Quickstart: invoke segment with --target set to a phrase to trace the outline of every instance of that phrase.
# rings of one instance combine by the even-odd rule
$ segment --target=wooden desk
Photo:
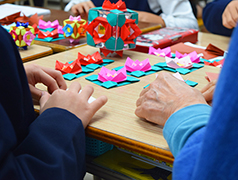
[[[138,118],[134,113],[136,106],[136,102],[143,87],[155,80],[155,73],[141,78],[139,82],[124,86],[110,89],[106,89],[91,82],[84,79],[89,75],[87,75],[74,80],[80,82],[83,88],[87,84],[92,85],[95,89],[93,97],[97,98],[101,95],[106,95],[109,99],[106,105],[96,113],[86,131],[87,135],[95,138],[139,153],[144,154],[157,159],[172,163],[173,161],[173,157],[162,134],[162,128],[159,126]],[[85,55],[92,54],[99,49],[89,46],[82,46],[84,47],[77,48],[36,60],[33,62],[26,62],[29,63],[34,63],[43,66],[53,68],[55,67],[55,61],[58,60],[65,63],[76,59],[78,51]],[[154,56],[132,51],[124,51],[124,54],[122,58],[118,57],[114,58],[115,62],[105,67],[111,69],[119,66],[123,66],[127,57],[129,57],[134,60],[138,59],[140,62],[148,57],[152,65],[160,62],[164,62],[164,58]],[[206,85],[207,81],[205,78],[205,72],[220,72],[219,68],[208,66],[205,67],[184,76],[184,79],[188,79],[199,83],[196,88],[200,89]],[[98,73],[101,70],[99,69],[90,75]],[[67,85],[69,85],[74,81],[67,81]],[[41,84],[38,88],[45,89]]]
[[[78,43],[72,44],[69,43],[69,40],[65,39],[51,42],[35,41],[35,43],[40,45],[47,46],[52,48],[54,52],[61,52],[70,49],[86,45],[86,37],[82,37],[84,38],[80,38]],[[59,10],[51,9],[51,14],[49,15],[45,15],[43,19],[45,21],[51,21],[58,20],[61,26],[62,24],[63,26],[63,22],[66,18],[67,20],[71,14],[62,10]],[[139,27],[142,31],[144,33],[160,28],[160,26],[156,24],[152,23],[140,22],[138,24]],[[83,19],[87,19],[86,17],[82,17]]]
[[[29,61],[32,60],[43,57],[49,55],[53,54],[53,52],[51,48],[49,47],[42,46],[34,44],[30,46],[29,46],[27,50],[19,50],[19,52],[23,62]]]

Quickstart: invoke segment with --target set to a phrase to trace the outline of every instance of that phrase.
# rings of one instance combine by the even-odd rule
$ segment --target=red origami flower
[[[126,6],[125,2],[124,2],[121,0],[119,0],[116,4],[112,3],[108,0],[105,0],[103,3],[102,8],[106,10],[110,10],[117,9],[122,11],[126,11],[127,9],[126,10]]]
[[[38,35],[38,39],[39,38],[43,39],[48,37],[57,38],[59,37],[58,30],[59,29],[56,29],[51,32],[47,31],[48,32],[39,31]]]
[[[94,53],[94,54],[85,56],[78,52],[78,59],[81,64],[82,65],[95,64],[99,64],[103,63],[103,60],[99,52],[98,51]]]
[[[69,73],[76,74],[80,73],[81,72],[82,72],[81,64],[80,63],[78,59],[73,62],[69,64],[67,61],[65,64],[60,62],[56,60],[56,62],[55,69],[61,71],[62,75]]]

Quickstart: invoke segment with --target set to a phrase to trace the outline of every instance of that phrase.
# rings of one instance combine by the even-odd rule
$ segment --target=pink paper
[[[103,82],[107,81],[120,82],[125,81],[127,77],[126,72],[126,68],[124,67],[121,69],[117,71],[115,70],[110,70],[106,68],[104,66],[100,69],[102,70],[98,73],[98,80],[102,81]]]
[[[139,60],[133,61],[132,59],[128,57],[125,63],[125,67],[127,71],[131,72],[136,71],[141,71],[145,72],[151,69],[151,66],[148,58],[140,62]]]
[[[166,62],[168,67],[175,68],[173,69],[182,68],[186,68],[188,69],[192,67],[193,65],[191,61],[189,56],[185,56],[185,57],[178,59],[177,57],[173,59],[174,58],[165,57]]]
[[[173,74],[173,76],[182,81],[184,81],[184,80],[179,72],[177,72]]]
[[[149,47],[149,53],[147,54],[155,55],[161,57],[166,57],[164,56],[171,57],[171,48],[169,47],[162,49],[158,48],[157,51],[154,47],[150,46],[152,47]]]
[[[70,15],[69,20],[72,21],[76,20],[77,21],[81,21],[81,16],[74,17]]]
[[[177,58],[182,58],[186,56],[189,56],[191,60],[191,62],[195,63],[199,63],[200,62],[200,58],[197,53],[198,52],[194,51],[188,54],[184,53],[186,54],[182,54],[177,51],[176,50],[175,54]]]
[[[40,19],[39,22],[39,29],[43,29],[52,28],[57,29],[59,25],[59,24],[58,20],[56,20],[52,22],[48,21],[49,22],[46,22]]]

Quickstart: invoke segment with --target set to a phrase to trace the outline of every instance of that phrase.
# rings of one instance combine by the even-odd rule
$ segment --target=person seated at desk
[[[215,91],[212,107],[207,104],[202,94],[196,89],[190,87],[183,82],[177,79],[171,74],[163,72],[158,75],[157,79],[141,92],[140,96],[136,103],[137,107],[135,114],[139,117],[147,119],[149,121],[163,126],[163,134],[175,159],[173,166],[173,171],[172,175],[174,180],[192,180],[197,179],[201,180],[216,179],[224,179],[228,180],[237,179],[238,160],[234,157],[238,157],[238,147],[237,143],[238,135],[238,94],[238,83],[236,75],[238,71],[238,66],[233,65],[237,63],[238,49],[238,28],[235,28],[231,40],[229,51],[219,77]]]
[[[198,29],[197,21],[194,15],[189,1],[185,0],[176,1],[172,0],[167,1],[163,0],[139,0],[135,1],[129,0],[124,0],[128,9],[136,10],[139,14],[139,21],[160,24],[164,27],[180,27]],[[71,0],[65,8],[65,11],[71,11],[75,15],[79,15],[84,16],[88,13],[90,8],[102,6],[104,0]],[[111,0],[112,3],[115,3],[119,0]]]
[[[26,65],[24,69],[19,53],[13,40],[9,33],[0,26],[0,53],[1,57],[0,64],[1,68],[0,75],[1,79],[0,108],[0,180],[43,179],[83,179],[85,172],[85,132],[84,130],[96,111],[102,107],[108,99],[104,96],[99,97],[93,102],[89,104],[88,101],[93,92],[92,86],[85,86],[80,94],[81,85],[77,82],[72,83],[66,92],[66,84],[60,72],[55,70],[42,67],[35,65]],[[32,97],[40,99],[40,114],[36,119],[32,101]],[[35,83],[44,83],[48,88],[51,95],[47,92],[41,91],[35,87]]]
[[[207,4],[203,10],[203,21],[206,28],[209,32],[216,34],[227,36],[231,36],[233,30],[237,23],[238,17],[238,10],[237,12],[238,6],[238,1],[232,0],[215,0]]]

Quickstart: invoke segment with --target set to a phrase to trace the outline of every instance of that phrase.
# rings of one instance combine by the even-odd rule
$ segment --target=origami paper
[[[169,47],[163,49],[157,48],[159,49],[155,49],[155,48],[151,46],[150,45],[148,54],[155,55],[161,57],[166,57],[164,56],[171,57],[172,57],[171,50],[171,48]]]
[[[102,7],[92,8],[89,10],[87,31],[87,44],[95,47],[99,47],[101,52],[106,56],[110,54],[111,55],[115,53],[122,56],[123,50],[127,49],[131,49],[136,47],[136,38],[141,34],[141,30],[137,27],[138,21],[138,13],[129,9],[126,9],[125,3],[120,0],[115,4],[110,2],[109,0],[105,0]]]
[[[206,60],[204,60],[204,64],[207,65],[213,66],[221,68],[223,66],[225,58],[224,60],[224,58],[220,60],[215,61],[217,60],[212,61]]]
[[[188,80],[184,80],[180,74],[181,73],[177,72],[173,74],[173,76],[182,81],[189,85],[189,86],[194,87],[199,83],[186,79]]]
[[[67,19],[63,21],[64,27],[62,29],[63,32],[65,37],[71,39],[72,41],[81,37],[87,36],[86,35],[86,33],[87,21],[83,19],[82,20],[80,16],[75,17],[71,16]]]
[[[127,76],[126,72],[126,68],[123,68],[117,71],[115,70],[110,70],[104,67],[103,66],[101,70],[98,74],[98,80],[102,81],[100,82],[110,81],[117,82],[121,82],[125,80],[126,80]]]
[[[215,80],[217,80],[219,76],[219,73],[206,72],[207,77],[206,78],[209,82]]]
[[[177,51],[175,53],[175,57],[179,58],[179,59],[184,57],[189,56],[192,63],[199,63],[200,61],[200,56],[195,52],[197,51],[194,51],[188,54],[187,53],[183,54],[182,54]]]
[[[38,36],[38,38],[44,39],[48,37],[50,37],[54,39],[54,38],[58,38],[59,37],[58,30],[56,29],[52,31],[53,32],[47,31],[48,32],[39,31]]]
[[[65,64],[60,62],[57,60],[56,61],[55,69],[61,71],[62,75],[69,73],[74,74],[76,74],[82,72],[81,64],[80,64],[79,60],[75,60],[75,61],[69,64],[67,61]]]
[[[180,58],[180,59],[176,57],[173,59],[174,58],[165,57],[166,62],[168,67],[175,68],[173,69],[181,68],[185,68],[189,69],[189,68],[193,67],[193,62],[192,64],[190,57],[188,56],[187,56]]]
[[[39,29],[53,28],[56,29],[58,28],[59,24],[58,20],[56,20],[52,22],[50,21],[46,22],[40,19],[39,22],[38,27],[39,25]]]
[[[16,25],[11,26],[9,32],[13,38],[18,48],[22,48],[26,50],[28,45],[29,46],[32,45],[34,42],[35,35],[34,34],[34,28],[31,26],[29,26],[29,23],[23,23],[17,22]]]
[[[103,60],[99,52],[98,51],[96,52],[95,53],[91,55],[89,54],[86,56],[85,56],[78,52],[78,60],[80,61],[81,65],[95,64],[99,64],[103,63]]]
[[[127,57],[127,59],[125,63],[125,67],[127,71],[131,72],[136,71],[143,71],[143,72],[147,71],[151,69],[151,66],[148,58],[140,62],[141,61],[137,60],[133,61],[131,58]]]

